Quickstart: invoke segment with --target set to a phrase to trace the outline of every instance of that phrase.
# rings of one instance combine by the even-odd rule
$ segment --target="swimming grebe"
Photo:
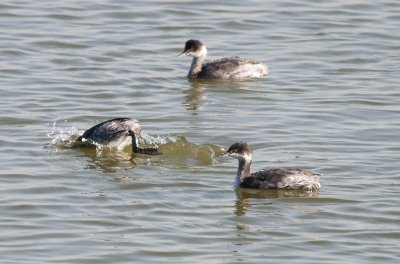
[[[260,78],[268,74],[268,66],[254,60],[235,57],[228,57],[209,61],[204,63],[207,53],[206,46],[199,40],[190,39],[186,42],[184,51],[177,56],[185,55],[193,57],[192,63],[188,75],[191,78],[211,78],[232,79],[255,78]]]
[[[91,144],[95,144],[106,145],[112,148],[116,148],[120,151],[128,145],[132,143],[132,152],[145,154],[156,155],[160,154],[156,148],[142,148],[138,147],[138,141],[137,137],[140,137],[141,133],[141,127],[138,121],[134,119],[126,118],[116,118],[114,119],[108,120],[98,124],[85,131],[82,136],[81,136],[76,140],[80,142],[85,142],[87,141]]]
[[[229,156],[238,159],[239,163],[238,169],[235,181],[235,187],[259,189],[274,189],[297,190],[303,189],[306,190],[317,190],[320,188],[319,177],[317,174],[299,169],[277,168],[268,168],[254,173],[250,173],[250,167],[252,160],[252,151],[247,143],[237,142],[230,147],[227,152]]]

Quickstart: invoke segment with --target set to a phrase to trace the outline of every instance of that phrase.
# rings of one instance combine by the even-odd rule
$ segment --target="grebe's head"
[[[187,56],[195,57],[206,56],[207,52],[207,50],[205,46],[202,42],[198,40],[191,39],[187,41],[186,42],[185,47],[182,53],[181,52],[178,56],[186,55]]]
[[[140,137],[141,135],[141,126],[138,120],[134,119],[126,118],[118,118],[113,120],[117,121],[114,123],[113,121],[113,125],[117,127],[120,126],[125,127],[125,129],[133,130],[137,137]]]
[[[237,159],[240,161],[251,162],[252,158],[252,151],[250,148],[247,143],[242,142],[238,142],[236,143],[235,143],[229,148],[227,152],[229,156]]]

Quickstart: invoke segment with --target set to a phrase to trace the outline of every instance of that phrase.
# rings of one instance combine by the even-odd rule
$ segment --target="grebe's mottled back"
[[[254,60],[235,57],[228,57],[205,62],[204,63],[207,53],[207,47],[200,41],[191,39],[186,42],[184,50],[180,55],[185,55],[193,57],[192,63],[187,77],[196,78],[212,78],[231,79],[254,78],[260,78],[268,74],[268,70],[267,66]]]
[[[141,127],[138,121],[134,119],[126,118],[117,118],[108,120],[98,124],[85,131],[77,140],[81,142],[87,142],[91,144],[95,144],[106,145],[112,148],[116,148],[120,150],[131,144],[132,146],[132,151],[135,153],[139,153],[150,154],[154,155],[159,154],[157,150],[153,148],[142,148],[138,147],[138,140],[137,138],[141,136]]]
[[[232,157],[238,159],[239,163],[238,169],[235,181],[235,187],[259,189],[275,189],[298,190],[304,189],[305,190],[318,190],[320,187],[319,178],[318,174],[299,169],[277,168],[268,168],[258,172],[250,173],[250,167],[252,160],[252,151],[247,143],[237,142],[230,147],[227,152]]]

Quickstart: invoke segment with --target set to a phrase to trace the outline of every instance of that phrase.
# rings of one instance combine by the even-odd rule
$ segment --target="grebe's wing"
[[[198,77],[205,78],[228,78],[238,70],[241,66],[255,64],[261,64],[254,60],[250,59],[246,59],[238,57],[226,57],[218,59],[209,61],[203,64],[202,69]]]
[[[98,124],[85,131],[78,139],[78,141],[83,141],[83,139],[88,140],[101,144],[106,143],[112,140],[121,136],[125,133],[127,134],[129,128],[125,122],[132,120],[128,118],[116,118],[114,119],[108,120]]]
[[[266,169],[253,173],[242,182],[243,187],[269,189],[267,188],[288,189],[319,189],[320,185],[319,182],[319,178],[318,174],[307,171],[301,169],[293,168],[266,168]]]

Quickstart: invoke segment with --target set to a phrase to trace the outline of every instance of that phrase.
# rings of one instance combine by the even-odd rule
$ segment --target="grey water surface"
[[[258,0],[230,1],[145,1],[5,0],[0,5],[0,263],[334,263],[400,263],[400,181],[400,2],[396,0],[371,1],[343,0],[324,1]],[[238,161],[223,155],[224,151],[235,141],[247,141],[254,151],[253,171],[269,166],[300,167],[321,174],[321,190],[316,193],[277,191],[249,191],[232,189]],[[191,81],[186,78],[191,58],[176,56],[190,37],[200,39],[207,45],[209,57],[238,56],[256,59],[267,64],[270,70],[269,78],[243,81]],[[139,120],[147,142],[159,145],[163,156],[131,155],[129,149],[120,151],[74,147],[73,140],[91,126],[113,117],[131,117]]]

